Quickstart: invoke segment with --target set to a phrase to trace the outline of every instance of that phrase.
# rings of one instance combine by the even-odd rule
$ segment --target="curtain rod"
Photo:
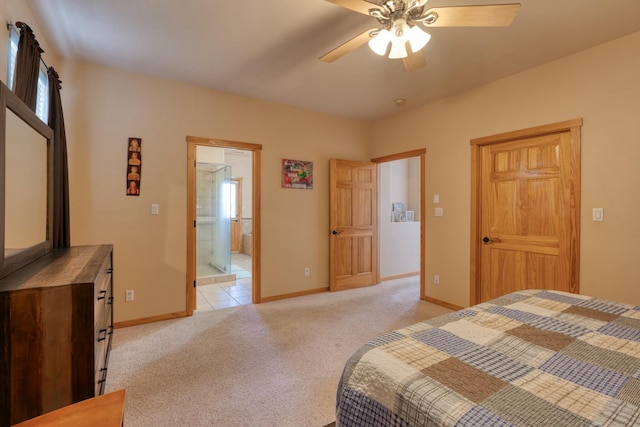
[[[31,30],[29,26],[26,24],[22,22],[18,21],[15,25],[13,23],[9,22],[6,24],[8,31],[16,31],[21,28],[21,24],[25,26]],[[40,56],[40,60],[46,69],[50,69],[49,68],[46,63]],[[44,54],[44,49],[40,48],[42,54],[43,52]]]

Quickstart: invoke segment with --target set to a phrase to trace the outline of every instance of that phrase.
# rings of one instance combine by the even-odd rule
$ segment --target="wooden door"
[[[579,253],[580,149],[579,127],[582,121],[573,121],[472,141],[478,145],[476,157],[478,183],[476,199],[479,210],[476,220],[477,228],[473,235],[479,273],[475,278],[476,290],[472,303],[482,302],[515,291],[526,289],[552,289],[578,293]]]
[[[330,290],[335,291],[371,285],[378,282],[377,255],[377,182],[376,165],[372,163],[331,159],[330,165]]]

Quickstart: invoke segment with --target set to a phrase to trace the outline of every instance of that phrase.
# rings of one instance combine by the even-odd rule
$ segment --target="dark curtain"
[[[13,92],[22,100],[34,111],[36,107],[39,70],[42,50],[39,45],[30,27],[21,22],[15,23],[20,30],[20,36],[18,46],[16,61],[16,67],[14,75]]]
[[[54,248],[66,247],[70,246],[69,188],[67,152],[66,147],[66,137],[61,98],[60,94],[61,84],[58,74],[53,67],[49,67],[48,72],[49,96],[49,117],[48,124],[53,130],[53,187],[54,185],[53,204],[52,243]]]

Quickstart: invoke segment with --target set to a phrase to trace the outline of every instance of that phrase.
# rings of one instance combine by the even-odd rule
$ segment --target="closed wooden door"
[[[475,160],[478,166],[477,204],[479,208],[474,245],[477,249],[479,274],[474,303],[482,302],[515,291],[526,289],[551,289],[578,293],[579,251],[580,154],[579,120],[504,135],[476,141],[480,146]]]
[[[373,163],[331,159],[330,165],[330,290],[335,291],[371,285],[378,282],[377,261],[377,182],[376,165]]]

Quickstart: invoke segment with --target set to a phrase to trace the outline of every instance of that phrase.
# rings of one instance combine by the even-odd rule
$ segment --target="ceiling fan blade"
[[[380,8],[379,5],[368,2],[364,0],[326,0],[335,4],[354,11],[367,15],[369,15],[369,10],[372,9]]]
[[[435,12],[438,18],[432,23],[425,22],[426,27],[502,27],[510,25],[521,7],[521,4],[503,4],[501,5],[456,6],[448,7],[438,7],[429,9],[422,15],[425,16]]]
[[[376,28],[372,29],[369,29],[351,39],[320,57],[319,59],[325,62],[330,63],[336,60],[366,43],[371,39],[370,32],[378,29]]]
[[[420,51],[414,53],[408,48],[408,56],[402,59],[403,64],[406,72],[410,73],[419,69],[427,65],[423,53]]]

